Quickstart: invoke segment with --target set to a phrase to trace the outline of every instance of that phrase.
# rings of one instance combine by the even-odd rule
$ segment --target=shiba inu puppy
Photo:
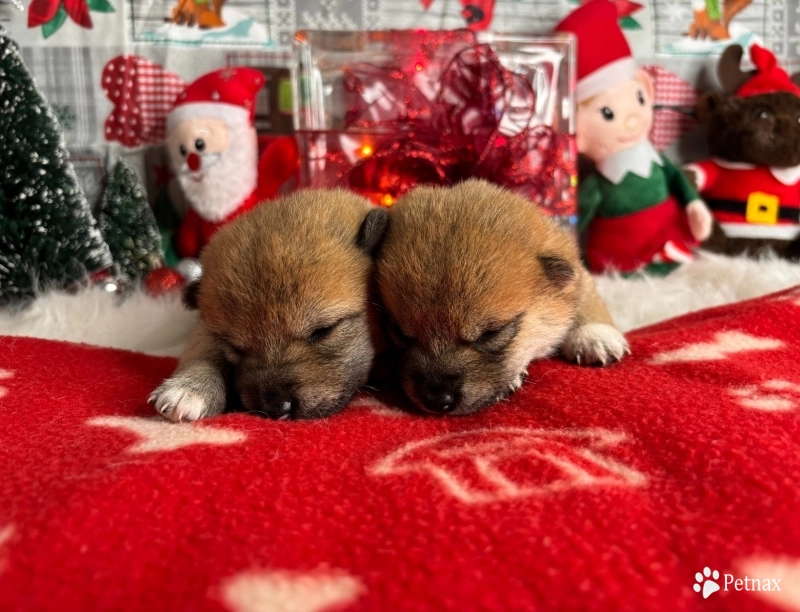
[[[506,397],[522,385],[530,362],[560,350],[567,358],[582,364],[606,364],[618,360],[629,350],[625,338],[615,327],[603,302],[596,294],[592,278],[581,265],[578,247],[572,237],[523,197],[483,181],[469,180],[451,188],[416,187],[390,209],[390,222],[376,262],[377,284],[392,342],[400,351],[400,380],[405,393],[418,408],[435,413],[467,414]]]
[[[201,318],[173,375],[149,396],[159,413],[172,421],[193,420],[220,414],[232,400],[240,400],[243,410],[279,419],[325,417],[342,408],[367,380],[375,352],[376,327],[370,295],[374,252],[385,232],[388,214],[357,195],[341,190],[305,190],[259,207],[221,228],[200,255],[203,274],[197,284],[189,285],[183,297],[188,306],[199,309]]]

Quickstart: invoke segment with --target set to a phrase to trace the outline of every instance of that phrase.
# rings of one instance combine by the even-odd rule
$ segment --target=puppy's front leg
[[[166,380],[150,395],[149,400],[160,414],[172,421],[190,421],[217,415],[224,411],[226,404],[226,387],[223,374],[224,356],[203,322],[199,321],[190,338],[173,376]]]
[[[586,270],[581,269],[581,282],[582,299],[573,326],[565,336],[561,350],[565,357],[583,365],[591,365],[599,363],[605,365],[621,359],[626,353],[630,353],[629,345],[623,334],[616,328],[605,304],[596,291],[594,280]]]

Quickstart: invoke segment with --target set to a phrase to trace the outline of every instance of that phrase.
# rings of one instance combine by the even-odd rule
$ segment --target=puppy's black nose
[[[446,391],[423,391],[421,395],[425,407],[432,412],[445,413],[451,412],[455,408],[456,402],[456,398],[454,394]]]
[[[458,404],[461,398],[461,378],[457,376],[448,376],[446,377],[433,377],[424,379],[422,383],[418,388],[420,398],[425,408],[431,412],[440,413],[448,413],[454,410]]]
[[[295,416],[297,402],[289,393],[278,390],[268,389],[262,389],[260,394],[261,400],[260,411],[270,418],[278,420],[284,420],[292,418]]]
[[[282,420],[289,419],[292,415],[292,403],[287,400],[279,400],[263,406],[265,410],[271,418]]]

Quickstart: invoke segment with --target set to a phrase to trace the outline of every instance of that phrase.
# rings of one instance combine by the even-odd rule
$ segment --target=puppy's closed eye
[[[336,322],[336,323],[318,328],[313,331],[308,337],[308,342],[311,344],[316,344],[324,340],[331,335],[334,329],[338,326],[340,322]]]
[[[238,364],[244,357],[247,351],[244,349],[238,347],[225,338],[218,336],[219,344],[222,348],[223,354],[227,361],[232,364]]]
[[[490,324],[486,326],[477,338],[471,343],[478,349],[486,352],[501,352],[507,347],[516,336],[520,328],[521,315],[519,315],[512,320],[503,324]]]
[[[308,344],[318,344],[324,341],[334,334],[338,330],[347,326],[347,323],[361,316],[361,313],[354,313],[343,317],[331,323],[322,324],[313,329],[307,337]]]
[[[389,338],[398,348],[404,348],[411,344],[414,340],[413,338],[405,334],[400,326],[396,322],[389,320],[387,325]]]
[[[505,326],[486,330],[474,341],[478,344],[490,344],[500,336]]]

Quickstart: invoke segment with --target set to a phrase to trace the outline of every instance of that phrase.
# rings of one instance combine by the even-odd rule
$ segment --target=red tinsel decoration
[[[571,138],[545,125],[536,125],[536,93],[527,78],[505,68],[489,44],[475,44],[470,32],[439,33],[442,39],[421,47],[420,53],[411,60],[411,65],[358,63],[345,70],[343,84],[348,111],[345,117],[345,132],[362,131],[380,135],[370,153],[342,174],[340,183],[366,194],[381,194],[383,203],[390,203],[418,184],[452,185],[468,178],[482,178],[517,191],[544,206],[553,214],[574,214],[574,200],[564,196],[575,173]],[[435,63],[444,50],[458,48],[437,75]],[[342,152],[329,152],[328,160],[346,167]],[[408,61],[408,54],[397,53],[394,57]]]

